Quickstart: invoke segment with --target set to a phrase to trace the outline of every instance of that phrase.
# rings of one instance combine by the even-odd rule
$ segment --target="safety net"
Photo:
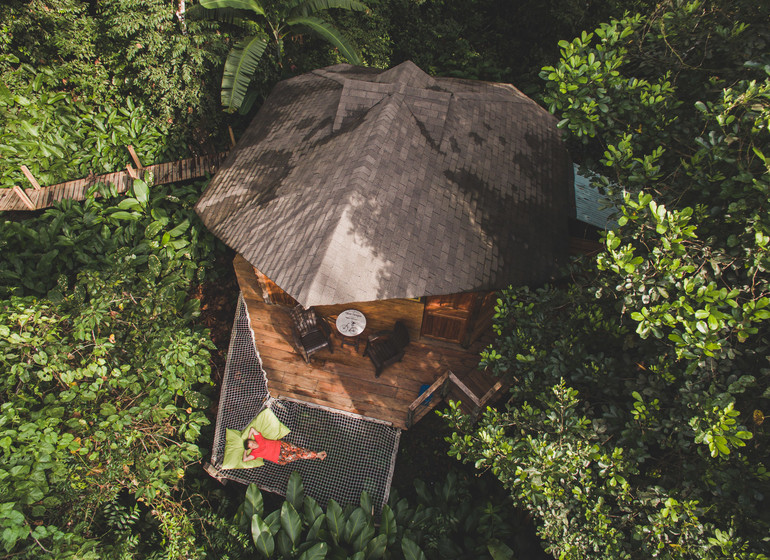
[[[378,512],[387,500],[390,488],[401,431],[384,422],[295,400],[272,398],[269,392],[267,379],[250,326],[246,305],[241,295],[238,303],[221,392],[211,462],[219,476],[245,484],[254,483],[265,490],[285,495],[288,479],[292,472],[300,471],[305,491],[322,505],[332,498],[342,505],[357,504],[362,491],[367,491]],[[302,460],[283,465],[267,462],[262,467],[243,469],[225,469],[221,468],[225,445],[226,429],[242,430],[266,406],[292,431],[283,439],[290,443],[314,451],[327,451],[327,457],[324,461]]]

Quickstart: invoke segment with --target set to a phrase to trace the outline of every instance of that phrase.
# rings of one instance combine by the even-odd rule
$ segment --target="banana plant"
[[[247,112],[256,97],[255,93],[249,91],[249,85],[260,62],[269,45],[273,44],[279,67],[282,63],[284,39],[287,35],[308,32],[315,34],[330,43],[352,64],[361,65],[362,61],[357,49],[331,24],[318,17],[317,13],[331,9],[339,9],[355,11],[368,11],[367,6],[356,0],[294,0],[286,3],[264,4],[257,0],[200,0],[199,6],[194,6],[187,12],[193,16],[215,19],[243,28],[248,36],[235,44],[227,57],[221,87],[221,104],[229,111]]]

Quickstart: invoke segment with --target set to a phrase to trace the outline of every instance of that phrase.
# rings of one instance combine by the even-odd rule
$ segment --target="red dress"
[[[264,438],[261,433],[257,433],[253,439],[258,445],[258,449],[250,449],[250,455],[254,458],[261,458],[273,462],[278,462],[281,448],[281,442],[277,440],[269,440]]]

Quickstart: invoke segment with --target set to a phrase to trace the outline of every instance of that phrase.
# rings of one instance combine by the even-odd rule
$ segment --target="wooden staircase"
[[[461,379],[449,370],[442,375],[410,405],[406,423],[407,428],[411,427],[429,412],[437,407],[440,402],[451,400],[461,402],[460,410],[471,416],[472,421],[476,421],[489,402],[510,388],[510,383],[499,379],[495,380],[483,371],[471,371]]]

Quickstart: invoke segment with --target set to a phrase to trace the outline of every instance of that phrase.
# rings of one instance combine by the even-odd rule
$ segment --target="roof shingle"
[[[340,64],[279,83],[195,207],[209,229],[305,306],[502,288],[510,284],[538,283],[549,279],[558,258],[567,254],[567,228],[572,182],[571,162],[556,130],[554,118],[510,85],[430,77],[409,61],[385,72]]]

